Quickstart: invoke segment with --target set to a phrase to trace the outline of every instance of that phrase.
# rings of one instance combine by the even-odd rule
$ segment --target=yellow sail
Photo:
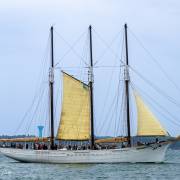
[[[137,131],[137,135],[140,136],[164,136],[168,135],[167,131],[163,128],[159,121],[150,110],[146,104],[143,101],[140,96],[136,93],[135,92],[135,96],[137,108],[137,115],[138,119],[137,124],[138,122]]]
[[[88,85],[87,85],[73,77],[63,72],[63,102],[61,115],[59,127],[57,135],[57,139],[66,140],[86,140],[90,139],[90,106],[89,93],[90,93]]]

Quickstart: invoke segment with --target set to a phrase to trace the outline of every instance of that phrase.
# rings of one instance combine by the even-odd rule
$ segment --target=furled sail
[[[59,127],[57,135],[57,139],[66,140],[86,140],[90,139],[90,106],[89,93],[90,93],[88,85],[80,81],[64,72],[63,73],[63,100],[62,109]]]
[[[49,138],[47,137],[40,138],[38,137],[25,137],[23,138],[14,138],[4,139],[0,139],[0,142],[48,142],[49,140]]]
[[[126,142],[129,140],[125,137],[118,137],[114,138],[110,138],[100,139],[95,140],[95,143],[117,143],[122,142]]]
[[[163,128],[159,121],[150,110],[147,105],[143,102],[142,98],[135,92],[135,97],[137,108],[137,117],[138,119],[137,124],[138,122],[137,131],[137,135],[140,136],[164,136],[168,135],[167,131]]]

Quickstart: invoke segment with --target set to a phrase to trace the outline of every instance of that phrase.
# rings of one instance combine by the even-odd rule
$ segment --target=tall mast
[[[89,29],[90,47],[90,62],[89,73],[90,77],[89,77],[90,93],[90,102],[91,118],[91,149],[94,149],[94,111],[93,107],[94,109],[93,104],[93,63],[92,48],[92,28],[90,24]]]
[[[128,67],[129,63],[128,56],[128,43],[127,28],[127,24],[124,25],[125,35],[125,42],[126,56],[126,60],[125,75],[125,83],[126,99],[126,105],[127,121],[127,125],[128,141],[128,146],[131,146],[131,136],[130,121],[130,115],[129,100],[129,74]]]
[[[53,43],[54,45],[53,38],[53,27],[52,25],[50,30],[51,34],[51,61],[50,72],[49,77],[50,93],[50,120],[51,130],[51,134],[50,141],[51,149],[54,149],[54,101],[53,94],[54,78],[54,50]]]

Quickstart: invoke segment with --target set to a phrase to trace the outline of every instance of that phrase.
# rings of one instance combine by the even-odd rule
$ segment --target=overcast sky
[[[83,0],[14,0],[1,0],[0,5],[0,80],[1,84],[0,93],[0,134],[13,134],[15,130],[18,126],[27,110],[32,102],[36,89],[43,56],[46,49],[50,26],[54,25],[56,31],[61,34],[66,41],[71,45],[88,27],[90,23],[99,35],[109,43],[119,31],[120,33],[124,24],[126,21],[130,29],[138,38],[156,59],[166,73],[167,77],[163,73],[138,44],[132,34],[129,37],[129,41],[130,61],[132,66],[142,73],[145,77],[153,82],[168,95],[175,99],[180,105],[180,81],[179,77],[180,61],[180,53],[179,49],[180,45],[180,2],[177,0],[150,0],[148,1],[140,0]],[[171,135],[179,135],[180,127],[180,115],[180,108],[155,94],[154,97],[172,114],[174,118],[169,119],[161,115],[156,111],[158,117],[163,119],[162,122]],[[103,75],[98,75],[97,79],[99,86],[97,86],[95,91],[96,112],[96,118],[101,119],[102,107],[105,99],[106,93],[99,95],[103,91],[102,87],[107,88],[107,83],[102,83],[110,80]],[[101,50],[97,50],[97,54],[95,48],[104,50],[105,46],[100,44],[94,44],[94,62]],[[133,79],[147,92],[152,92],[146,84],[139,82],[137,77]],[[61,45],[58,45],[57,40],[56,53],[57,56],[62,56]],[[106,112],[102,112],[106,114],[112,100],[108,100],[107,105]],[[68,58],[71,59],[74,66],[73,55]],[[109,61],[109,66],[115,62]],[[103,59],[100,64],[103,65]],[[175,123],[169,122],[173,120]],[[172,81],[176,84],[175,86]]]

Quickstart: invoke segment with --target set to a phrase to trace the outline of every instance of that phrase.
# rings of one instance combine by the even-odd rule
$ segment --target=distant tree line
[[[12,135],[14,136],[6,135],[0,135],[0,139],[5,139],[18,138],[32,137],[35,137],[35,135]]]

